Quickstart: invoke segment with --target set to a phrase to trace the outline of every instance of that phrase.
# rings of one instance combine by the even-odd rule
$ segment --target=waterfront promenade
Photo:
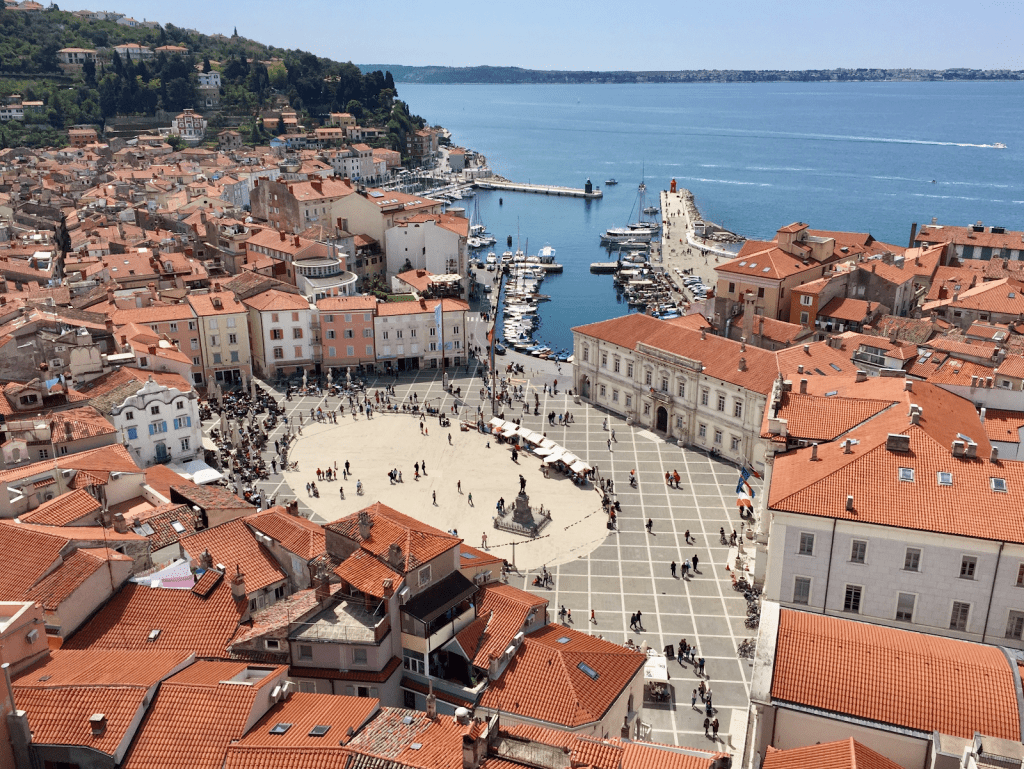
[[[603,192],[596,186],[590,192],[583,188],[574,188],[557,186],[520,183],[495,179],[483,179],[475,181],[475,185],[481,189],[512,192],[520,192],[565,197],[572,197],[590,199],[595,199],[603,197]]]

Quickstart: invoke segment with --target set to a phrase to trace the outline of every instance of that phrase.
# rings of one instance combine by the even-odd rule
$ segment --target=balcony
[[[476,612],[471,600],[477,587],[459,572],[453,572],[402,607],[401,613],[403,646],[425,653],[438,648],[452,638],[476,618]]]
[[[341,601],[319,613],[308,622],[291,623],[288,640],[324,643],[367,643],[380,644],[390,630],[390,620],[386,613],[384,601],[368,609],[366,602],[354,597]]]

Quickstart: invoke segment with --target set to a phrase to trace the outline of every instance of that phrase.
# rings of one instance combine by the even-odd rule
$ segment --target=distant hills
[[[378,70],[391,72],[396,83],[455,84],[543,84],[566,83],[705,83],[921,81],[1024,80],[1024,70],[983,70],[964,68],[939,70],[867,68],[859,69],[799,70],[693,70],[671,71],[588,71],[536,70],[512,67],[479,66],[473,67],[412,66],[392,64],[357,65],[364,73]]]

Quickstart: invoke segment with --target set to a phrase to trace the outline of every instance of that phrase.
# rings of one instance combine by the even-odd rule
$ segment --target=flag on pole
[[[443,302],[439,300],[436,306],[435,311],[435,324],[438,330],[439,337],[442,332],[442,306]]]

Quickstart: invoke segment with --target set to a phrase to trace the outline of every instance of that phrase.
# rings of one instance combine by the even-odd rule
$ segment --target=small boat
[[[999,142],[997,142],[992,145],[993,148],[1003,149],[1007,149],[1007,145],[1003,143]]]
[[[614,186],[618,184],[617,180],[613,178],[605,181],[605,185],[608,186]]]
[[[497,257],[494,251],[488,253],[486,257],[486,261],[488,265],[495,265],[497,262]]]
[[[643,209],[643,213],[647,215],[653,216],[658,214],[660,209],[655,206],[649,206]]]
[[[551,245],[544,245],[538,252],[537,256],[540,262],[545,264],[554,262],[556,251]]]

